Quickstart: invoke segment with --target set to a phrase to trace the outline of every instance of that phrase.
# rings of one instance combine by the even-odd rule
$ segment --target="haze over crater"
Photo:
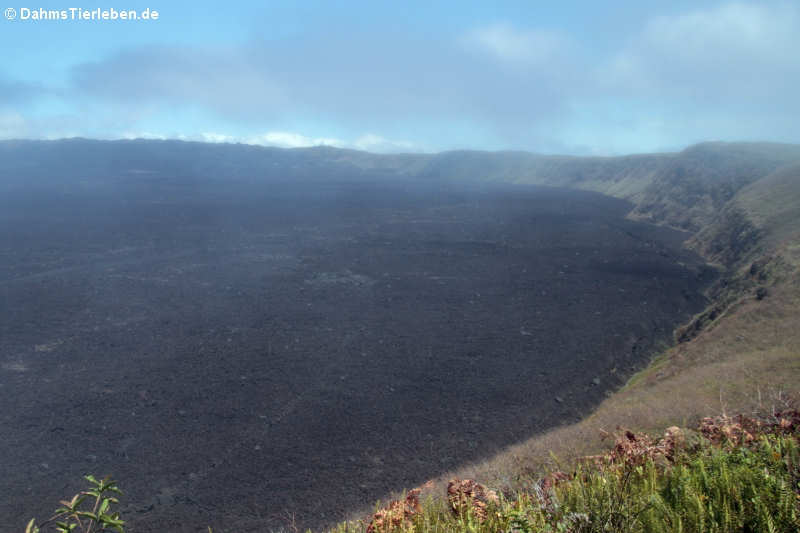
[[[235,524],[238,532],[280,523],[274,514],[289,510],[306,526],[328,522],[385,493],[485,456],[553,425],[573,421],[644,364],[659,343],[670,341],[672,328],[705,305],[699,291],[713,274],[680,245],[686,234],[624,219],[630,203],[591,192],[486,182],[432,172],[399,177],[384,170],[361,171],[334,161],[368,156],[343,152],[291,151],[155,142],[105,143],[75,140],[52,143],[11,143],[3,146],[10,171],[3,179],[0,244],[0,361],[3,365],[0,404],[15,407],[3,410],[2,474],[6,513],[41,514],[85,472],[111,472],[126,483],[126,518],[139,531],[162,530],[170,524]],[[319,495],[336,491],[335,501]]]

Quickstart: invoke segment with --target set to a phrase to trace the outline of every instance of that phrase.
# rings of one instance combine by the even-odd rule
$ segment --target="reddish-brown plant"
[[[462,480],[455,478],[448,483],[447,493],[449,503],[454,514],[460,518],[470,512],[482,522],[488,517],[488,505],[494,503],[498,503],[499,499],[496,492],[487,488],[473,480],[468,479]]]

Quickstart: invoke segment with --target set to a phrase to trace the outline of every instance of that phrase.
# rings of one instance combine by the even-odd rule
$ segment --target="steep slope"
[[[610,445],[606,437],[618,427],[660,435],[665,428],[674,425],[695,428],[701,417],[724,413],[730,415],[785,408],[800,392],[800,317],[800,278],[796,272],[776,286],[773,294],[762,300],[751,298],[744,299],[712,328],[703,331],[691,341],[679,344],[663,353],[650,367],[639,374],[622,390],[611,396],[578,424],[568,424],[515,445],[486,461],[466,466],[435,480],[435,492],[442,492],[451,477],[476,479],[494,488],[507,491],[528,490],[547,470],[568,470],[576,458],[599,453]],[[359,517],[368,514],[366,508]]]
[[[739,210],[765,238],[764,247],[780,249],[788,253],[787,258],[797,262],[797,250],[790,245],[799,238],[800,226],[800,163],[784,167],[743,189],[737,194],[730,206],[726,206],[726,210]],[[718,223],[709,225],[709,231],[723,226]],[[697,240],[702,240],[705,235],[701,235]]]
[[[784,165],[800,159],[800,148],[793,145],[742,143],[707,143],[688,148],[679,154],[646,188],[632,213],[632,217],[672,226],[692,232],[696,232],[710,223],[718,211],[726,205],[740,189],[755,182]]]
[[[743,188],[720,210],[716,216],[689,241],[690,246],[712,261],[730,268],[742,267],[749,260],[774,250],[782,250],[793,263],[798,261],[797,250],[792,244],[799,238],[800,226],[800,164],[795,163],[784,167]]]
[[[800,146],[769,143],[705,143],[690,147],[679,153],[637,155],[618,157],[585,157],[545,156],[521,152],[449,152],[433,156],[419,172],[422,176],[497,181],[586,189],[631,201],[635,205],[630,217],[694,232],[710,224],[715,215],[744,187],[757,181],[783,166],[800,160]]]
[[[566,425],[512,446],[488,460],[467,466],[434,480],[435,491],[442,491],[451,477],[475,479],[504,491],[527,490],[545,471],[565,469],[578,458],[600,452],[607,444],[604,439],[616,428],[623,427],[657,434],[670,425],[695,427],[702,416],[770,411],[790,406],[800,398],[800,169],[797,146],[710,144],[691,148],[688,154],[675,156],[665,167],[653,172],[639,195],[628,197],[638,203],[630,216],[699,228],[686,243],[722,268],[723,276],[709,291],[712,301],[708,308],[676,333],[677,342],[579,423]]]
[[[800,262],[800,199],[800,164],[794,163],[781,168],[739,190],[718,212],[711,221],[687,241],[687,246],[722,268],[724,273],[707,291],[714,303],[677,332],[677,339],[685,341],[696,335],[698,331],[717,322],[730,308],[745,298],[753,296],[762,299],[776,286],[795,275]]]
[[[526,152],[499,152],[456,151],[435,154],[422,163],[418,173],[428,179],[439,178],[480,181],[503,182],[577,188],[599,192],[634,201],[639,198],[647,186],[674,158],[674,154],[651,154],[616,157],[579,157],[535,154]]]

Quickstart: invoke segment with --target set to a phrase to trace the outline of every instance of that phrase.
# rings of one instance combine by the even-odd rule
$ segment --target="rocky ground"
[[[705,306],[699,292],[713,275],[679,246],[685,234],[623,219],[631,205],[595,193],[516,187],[462,187],[440,184],[258,184],[154,180],[135,175],[105,185],[72,183],[33,190],[22,187],[3,195],[0,221],[0,513],[20,528],[32,516],[44,517],[62,498],[80,490],[82,473],[113,474],[125,492],[122,511],[134,531],[260,530],[284,525],[293,513],[301,527],[329,523],[370,501],[496,451],[554,425],[576,420],[642,365],[676,325]]]

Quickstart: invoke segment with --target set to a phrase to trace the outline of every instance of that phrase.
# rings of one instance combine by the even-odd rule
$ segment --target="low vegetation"
[[[800,410],[789,408],[758,417],[748,416],[704,418],[695,432],[671,426],[662,439],[655,441],[646,435],[620,429],[613,448],[604,454],[580,458],[571,472],[553,471],[521,490],[499,494],[471,480],[451,479],[445,498],[420,500],[422,492],[434,490],[432,482],[408,492],[403,499],[397,500],[376,511],[368,524],[361,520],[342,523],[332,531],[342,533],[425,532],[548,532],[559,533],[720,531],[788,532],[800,529]],[[86,476],[92,488],[63,503],[52,518],[39,526],[31,519],[25,533],[37,533],[49,524],[57,532],[79,531],[83,533],[124,532],[124,522],[109,508],[118,501],[111,495],[120,493],[114,481]],[[91,511],[79,509],[87,497],[93,506]]]
[[[571,473],[552,472],[525,490],[496,495],[471,481],[454,480],[449,483],[447,499],[428,499],[424,505],[419,503],[420,488],[410,491],[404,500],[396,501],[376,512],[366,531],[570,532],[576,532],[781,531],[797,531],[800,525],[800,411],[789,409],[758,418],[746,416],[705,418],[696,432],[670,428],[663,439],[654,441],[644,434],[621,430],[612,450],[602,455],[583,458]],[[364,522],[351,522],[338,525],[337,533],[364,531]]]
[[[68,533],[74,531],[81,533],[96,533],[111,532],[124,533],[124,522],[113,508],[119,501],[116,496],[122,494],[115,481],[109,477],[99,480],[91,475],[86,475],[85,480],[91,485],[88,489],[75,495],[69,500],[60,501],[61,506],[57,509],[52,517],[38,524],[35,519],[31,519],[26,528],[25,533],[39,533],[51,528],[59,533]]]

